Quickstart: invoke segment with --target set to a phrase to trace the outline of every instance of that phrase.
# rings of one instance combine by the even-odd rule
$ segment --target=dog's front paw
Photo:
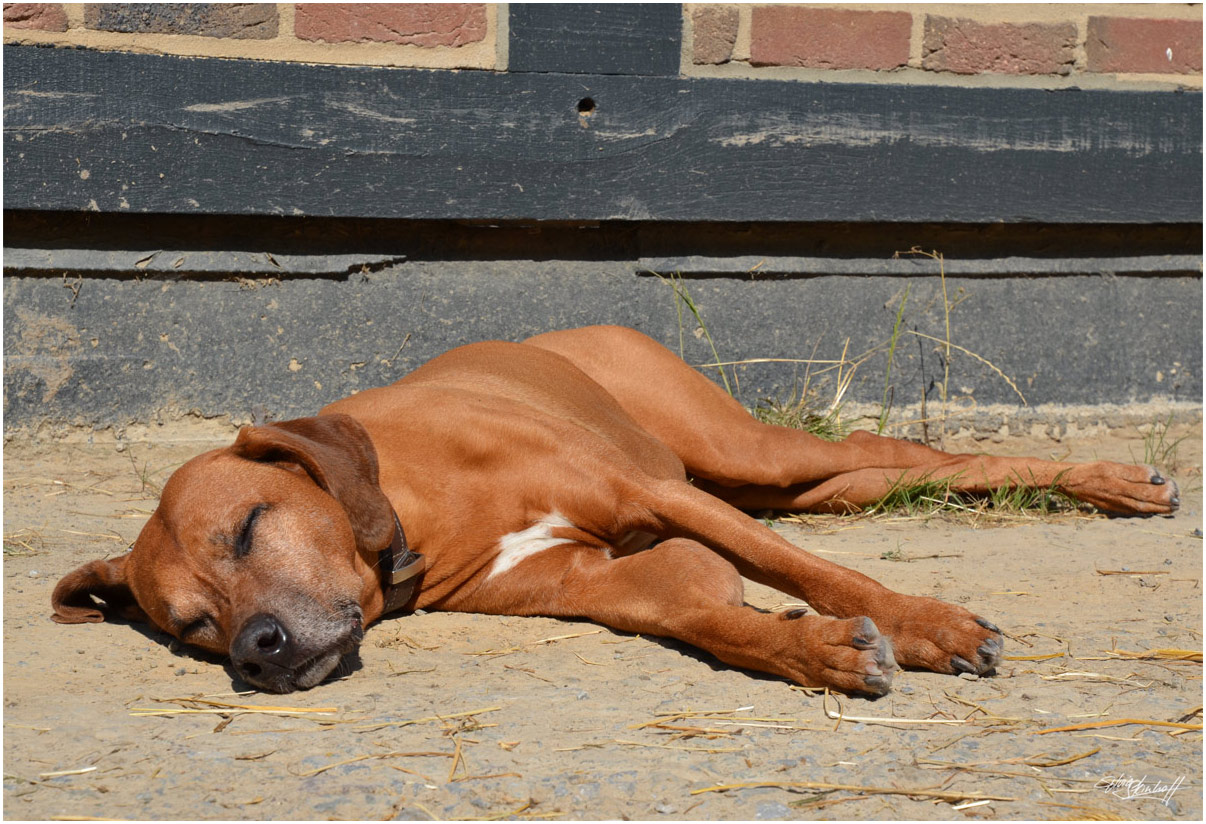
[[[892,679],[898,669],[891,640],[879,631],[875,623],[868,617],[841,619],[784,612],[782,620],[796,624],[792,629],[799,631],[796,660],[791,662],[790,676],[805,686],[830,687],[844,692],[883,695],[890,690]]]
[[[992,671],[1001,659],[1004,647],[1001,632],[995,625],[959,606],[929,598],[896,594],[887,605],[889,615],[876,617],[891,638],[896,657],[901,666],[919,668],[947,674],[971,673],[981,675]]]

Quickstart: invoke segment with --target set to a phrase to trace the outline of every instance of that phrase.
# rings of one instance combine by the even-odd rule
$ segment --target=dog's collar
[[[409,601],[414,593],[418,576],[425,570],[425,561],[422,555],[413,552],[409,549],[403,529],[396,512],[394,512],[395,530],[391,545],[380,551],[378,565],[382,573],[382,585],[384,596],[383,615],[403,608]]]

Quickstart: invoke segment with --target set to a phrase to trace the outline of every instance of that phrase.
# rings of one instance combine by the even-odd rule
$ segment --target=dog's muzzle
[[[318,623],[302,621],[295,626],[288,625],[273,615],[262,613],[252,616],[242,627],[231,646],[230,653],[232,664],[242,678],[255,687],[277,693],[284,693],[315,686],[337,668],[345,655],[355,651],[363,637],[363,628],[358,605],[350,605],[341,619],[328,619]],[[313,638],[317,630],[320,638]]]
[[[241,676],[252,685],[275,692],[285,692],[313,687],[336,668],[343,656],[354,651],[363,637],[363,624],[359,604],[348,604],[341,615],[328,616],[307,615],[317,604],[301,606],[297,614],[289,613],[293,626],[277,615],[262,613],[252,616],[240,629],[230,648],[232,663]],[[410,550],[398,517],[394,512],[395,530],[390,545],[379,552],[379,564],[384,600],[383,615],[402,609],[410,603],[425,565],[424,557]]]

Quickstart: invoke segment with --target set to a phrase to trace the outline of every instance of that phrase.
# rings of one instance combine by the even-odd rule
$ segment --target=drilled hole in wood
[[[596,104],[593,98],[587,97],[578,101],[577,106],[577,110],[580,116],[589,116],[593,114],[596,108]]]

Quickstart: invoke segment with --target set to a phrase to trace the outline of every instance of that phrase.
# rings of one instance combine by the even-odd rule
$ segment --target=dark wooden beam
[[[9,46],[5,48],[4,191],[6,208],[74,211],[494,220],[779,221],[993,223],[1199,223],[1202,214],[1201,95],[1196,93],[1061,91],[592,75],[426,71],[205,59]]]
[[[609,4],[513,4],[509,5],[509,71],[670,76],[679,74],[682,24],[681,4],[664,3],[654,4],[613,3]]]

